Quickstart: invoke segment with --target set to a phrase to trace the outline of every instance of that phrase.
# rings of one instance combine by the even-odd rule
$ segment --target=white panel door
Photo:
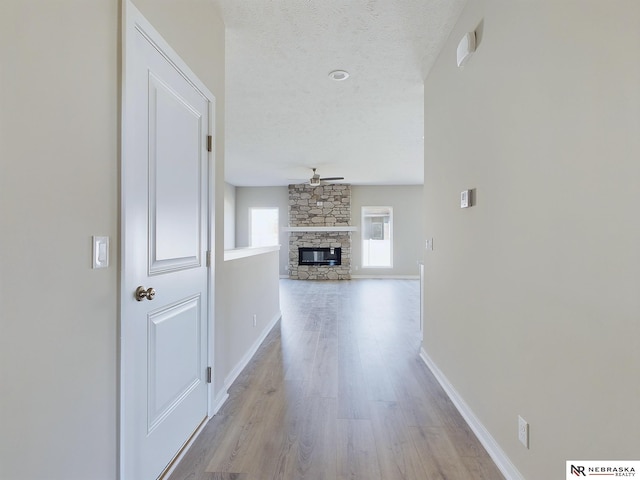
[[[123,97],[122,232],[121,398],[121,469],[123,480],[148,480],[157,478],[207,417],[208,407],[207,369],[208,363],[208,268],[205,261],[208,244],[208,161],[207,142],[210,126],[211,100],[184,69],[182,62],[127,1],[127,16]],[[135,294],[138,287],[153,288],[156,294],[140,300]]]

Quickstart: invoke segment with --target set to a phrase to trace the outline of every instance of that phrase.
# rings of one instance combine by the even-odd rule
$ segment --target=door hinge
[[[207,138],[207,150],[208,152],[212,152],[212,146],[213,140],[211,135],[208,135]]]
[[[206,266],[209,267],[211,266],[211,252],[209,249],[206,253]]]
[[[207,367],[207,383],[212,383],[212,367]]]

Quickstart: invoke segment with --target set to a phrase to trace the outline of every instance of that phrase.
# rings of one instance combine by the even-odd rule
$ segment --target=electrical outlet
[[[253,316],[253,326],[256,327],[257,325],[257,316],[255,313]]]
[[[433,250],[433,238],[431,238],[426,240],[426,250],[431,251]]]
[[[518,416],[518,437],[520,442],[528,449],[529,447],[529,424],[520,416]]]

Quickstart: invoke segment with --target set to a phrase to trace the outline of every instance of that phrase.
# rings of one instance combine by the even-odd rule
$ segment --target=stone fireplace
[[[289,275],[291,279],[318,280],[346,280],[351,278],[351,211],[351,186],[342,184],[314,186],[305,184],[289,185]],[[330,252],[340,249],[340,264],[334,261],[320,262],[300,262],[300,248]]]

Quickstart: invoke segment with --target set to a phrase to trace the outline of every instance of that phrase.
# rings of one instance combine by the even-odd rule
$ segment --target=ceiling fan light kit
[[[322,179],[318,173],[316,173],[316,168],[312,168],[313,174],[313,175],[309,180],[309,185],[315,187],[320,186],[322,181],[344,180],[344,177],[322,177]]]

